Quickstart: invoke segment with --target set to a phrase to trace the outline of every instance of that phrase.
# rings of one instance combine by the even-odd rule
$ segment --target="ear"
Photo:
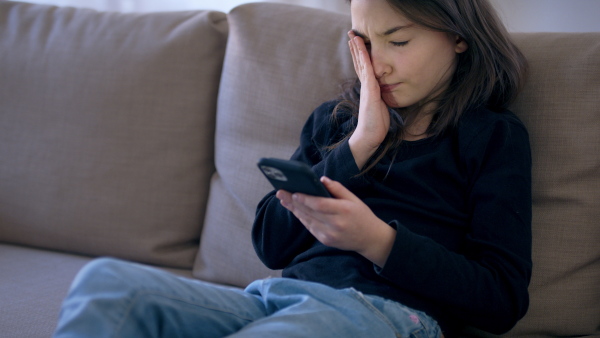
[[[461,37],[457,35],[455,37],[455,44],[456,42],[455,48],[455,52],[458,54],[465,52],[468,48],[469,47],[466,41]]]

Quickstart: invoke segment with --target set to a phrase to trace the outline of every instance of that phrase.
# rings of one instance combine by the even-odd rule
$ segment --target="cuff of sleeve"
[[[367,186],[369,183],[365,176],[360,174],[360,168],[358,168],[351,152],[348,140],[347,140],[336,148],[329,152],[325,158],[313,168],[318,175],[322,176],[326,176],[331,179],[340,182],[347,188],[352,189]]]
[[[412,244],[407,238],[413,237],[413,234],[407,229],[400,224],[397,220],[393,220],[388,224],[396,230],[396,238],[393,246],[385,265],[381,267],[374,265],[375,272],[379,275],[390,280],[396,280],[393,275],[397,275],[399,271],[407,271],[406,263],[410,262],[410,255]]]

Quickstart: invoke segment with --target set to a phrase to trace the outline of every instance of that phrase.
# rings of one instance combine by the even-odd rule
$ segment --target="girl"
[[[325,103],[313,112],[302,131],[300,146],[291,158],[310,164],[334,198],[324,198],[278,191],[268,194],[259,204],[251,239],[260,258],[270,268],[283,270],[283,278],[256,281],[242,291],[220,288],[197,281],[181,279],[144,267],[108,259],[97,260],[80,272],[63,307],[56,336],[141,336],[338,337],[457,336],[467,324],[499,335],[511,329],[529,307],[527,289],[531,272],[531,159],[527,132],[521,122],[506,109],[522,85],[526,61],[511,41],[487,0],[351,0],[352,26],[349,45],[359,81],[338,100]]]

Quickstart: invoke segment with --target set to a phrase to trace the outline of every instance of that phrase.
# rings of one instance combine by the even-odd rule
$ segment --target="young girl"
[[[316,109],[302,130],[300,146],[291,158],[310,164],[334,198],[324,198],[278,191],[269,194],[259,203],[252,238],[257,254],[268,267],[283,270],[283,277],[256,281],[243,290],[221,288],[198,281],[179,278],[145,267],[109,259],[97,260],[82,270],[63,306],[56,336],[138,336],[341,337],[456,336],[467,325],[498,334],[508,331],[525,313],[529,304],[527,289],[531,272],[531,159],[527,132],[521,122],[506,109],[521,86],[526,64],[486,0],[351,0],[352,27],[349,44],[359,81],[339,100],[328,102]]]

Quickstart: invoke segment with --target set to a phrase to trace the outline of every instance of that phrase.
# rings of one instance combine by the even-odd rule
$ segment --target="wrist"
[[[360,254],[382,269],[383,268],[388,259],[394,245],[396,236],[396,230],[378,218],[378,230],[373,232],[374,236],[372,240],[364,250],[357,252]]]
[[[350,138],[348,142],[350,150],[353,156],[357,166],[361,170],[371,157],[376,151],[378,147],[369,146],[367,142],[364,142],[355,132]]]

